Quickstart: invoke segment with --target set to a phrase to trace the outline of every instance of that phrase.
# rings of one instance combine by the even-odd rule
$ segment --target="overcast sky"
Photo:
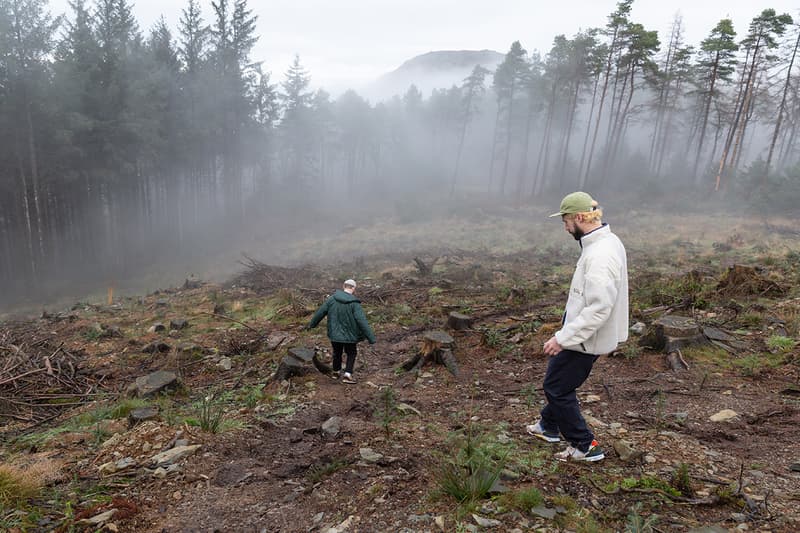
[[[260,39],[253,50],[252,59],[263,62],[265,69],[273,73],[273,80],[281,80],[295,54],[299,54],[303,65],[311,72],[314,86],[322,86],[334,94],[349,86],[358,86],[396,68],[407,59],[433,50],[471,50],[490,49],[505,53],[513,40],[519,40],[526,49],[547,52],[554,36],[561,33],[571,36],[580,29],[605,25],[607,15],[617,6],[615,0],[251,0],[249,5],[258,18],[257,28]],[[731,17],[740,38],[745,34],[750,20],[767,7],[798,17],[798,1],[793,0],[634,0],[632,18],[651,30],[657,30],[663,42],[667,39],[675,13],[683,16],[686,40],[691,44],[698,44],[721,18]],[[188,0],[135,0],[134,13],[142,29],[147,31],[162,14],[174,31]],[[68,12],[68,0],[50,0],[53,14]],[[211,0],[199,0],[206,23],[212,22]]]

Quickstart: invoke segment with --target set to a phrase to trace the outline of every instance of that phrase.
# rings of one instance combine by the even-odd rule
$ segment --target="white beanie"
[[[344,281],[344,285],[346,285],[351,286],[355,288],[356,286],[356,282],[352,279],[348,279]]]

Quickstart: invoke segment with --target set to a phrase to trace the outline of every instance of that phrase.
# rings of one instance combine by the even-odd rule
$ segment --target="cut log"
[[[432,353],[436,350],[444,348],[450,348],[454,341],[453,337],[444,331],[440,330],[430,330],[423,333],[423,342],[421,350],[424,355]]]
[[[430,265],[428,265],[418,257],[414,257],[414,261],[419,272],[421,276],[427,276],[431,275],[433,271],[433,267],[439,258],[437,258],[432,261]]]
[[[654,322],[647,333],[643,336],[639,343],[642,346],[657,350],[662,350],[666,353],[674,352],[688,346],[707,343],[708,339],[703,335],[697,322],[692,318],[673,315],[664,315]]]
[[[443,364],[453,376],[458,376],[459,372],[457,362],[454,355],[450,349],[442,349],[438,354],[437,363]]]
[[[281,361],[270,381],[281,381],[286,380],[292,377],[306,375],[312,367],[325,374],[330,374],[332,370],[330,366],[320,361],[313,349],[301,347],[291,347]]]
[[[448,318],[447,323],[447,327],[454,330],[459,331],[467,330],[471,328],[473,320],[470,316],[466,315],[456,312],[450,312]]]
[[[435,363],[444,365],[454,376],[458,376],[458,367],[456,359],[452,352],[453,338],[445,332],[440,330],[426,331],[423,335],[422,344],[418,353],[400,366],[404,371],[410,371],[419,372],[421,368],[430,363]]]

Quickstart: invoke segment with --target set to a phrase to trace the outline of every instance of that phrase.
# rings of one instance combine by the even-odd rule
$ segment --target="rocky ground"
[[[714,240],[695,233],[691,222],[682,233],[661,223],[675,237],[651,246],[658,227],[625,234],[631,268],[632,336],[617,352],[600,359],[580,394],[582,408],[608,458],[596,464],[562,463],[552,457],[561,447],[527,437],[523,426],[535,420],[544,399],[540,387],[547,361],[540,346],[556,330],[577,251],[572,242],[516,251],[440,248],[363,257],[354,262],[279,269],[247,258],[242,275],[224,285],[189,279],[182,287],[104,304],[79,303],[67,310],[5,322],[0,330],[0,415],[3,419],[0,478],[0,528],[11,531],[90,530],[131,531],[551,531],[800,531],[800,469],[796,431],[800,421],[800,292],[800,238],[784,225],[732,231]],[[330,357],[324,327],[308,332],[302,329],[323,297],[349,273],[358,272],[359,292],[379,340],[372,348],[362,345],[356,369],[357,385],[345,385],[325,373]],[[434,360],[416,370],[404,371],[403,364],[420,352],[426,331],[442,329],[452,336],[456,374]],[[698,332],[679,349],[685,367],[673,367],[654,333],[663,317],[690,317]],[[318,366],[306,362],[288,379],[271,380],[291,348],[313,348]],[[466,330],[445,327],[453,311],[469,317]]]

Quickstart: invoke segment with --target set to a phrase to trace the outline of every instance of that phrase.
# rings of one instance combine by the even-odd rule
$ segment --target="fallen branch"
[[[242,322],[234,319],[225,315],[220,314],[211,312],[201,312],[201,314],[209,315],[227,320],[238,324],[256,333],[262,334],[261,332]]]

